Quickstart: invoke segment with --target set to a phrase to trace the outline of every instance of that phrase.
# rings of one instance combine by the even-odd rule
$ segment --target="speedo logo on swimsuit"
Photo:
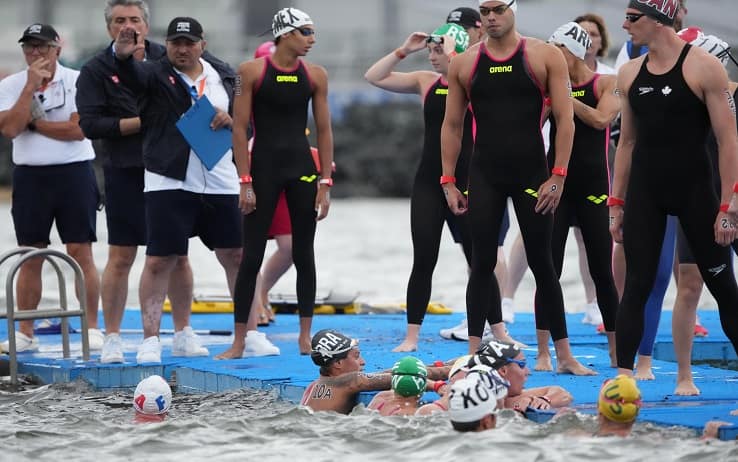
[[[314,175],[306,176],[302,176],[301,175],[300,180],[305,182],[312,183],[316,178],[317,180],[317,175],[313,174]]]
[[[719,275],[727,266],[727,264],[722,264],[720,265],[712,268],[708,268],[708,271],[715,277]]]
[[[590,195],[586,199],[598,205],[604,202],[608,197],[607,195],[603,194],[599,196]]]
[[[490,74],[503,73],[508,73],[513,72],[513,66],[511,65],[503,65],[501,66],[490,66],[489,71]]]
[[[654,88],[652,87],[638,87],[639,95],[640,96],[650,93],[654,91]]]
[[[435,90],[435,94],[438,95],[448,95],[448,89],[445,89],[439,88]]]
[[[586,90],[578,90],[576,91],[572,90],[571,93],[571,97],[578,98],[584,97],[586,93]]]
[[[298,83],[298,76],[294,75],[277,75],[276,78],[276,82],[279,83]]]
[[[536,190],[529,188],[528,188],[523,191],[533,197],[538,198],[538,194]]]

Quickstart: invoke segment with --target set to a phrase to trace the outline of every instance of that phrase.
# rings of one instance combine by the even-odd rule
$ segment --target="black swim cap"
[[[660,22],[665,25],[672,26],[681,7],[681,0],[630,0],[628,7],[640,11],[646,15]]]
[[[358,340],[350,338],[335,330],[329,329],[325,329],[316,333],[313,337],[311,343],[312,350],[311,353],[311,358],[316,365],[321,366],[326,366],[332,361],[346,358],[351,349],[355,348],[358,344]]]
[[[469,362],[469,366],[473,366],[479,364],[489,366],[496,370],[509,363],[508,359],[514,359],[521,351],[517,345],[510,343],[492,339],[481,344],[476,353]]]

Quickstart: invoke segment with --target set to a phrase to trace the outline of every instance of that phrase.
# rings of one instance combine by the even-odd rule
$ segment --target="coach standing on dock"
[[[28,68],[9,76],[0,82],[0,133],[13,141],[13,161],[15,165],[13,177],[12,214],[18,245],[45,248],[50,244],[50,233],[53,222],[68,253],[81,267],[85,280],[89,345],[91,349],[101,349],[103,341],[102,334],[97,327],[97,317],[99,294],[99,275],[94,263],[91,246],[96,239],[96,216],[99,194],[91,162],[94,157],[92,145],[84,136],[78,124],[79,117],[75,103],[75,85],[79,72],[60,65],[58,61],[62,49],[59,35],[51,25],[35,23],[27,27],[19,40]],[[35,310],[40,302],[42,289],[41,273],[43,257],[27,261],[20,269],[17,286],[18,304],[21,310]],[[17,334],[17,352],[38,350],[38,340],[33,337],[33,321],[20,321],[20,328]],[[8,351],[8,341],[0,343],[0,349]]]
[[[192,302],[192,280],[170,281],[179,257],[188,255],[188,238],[198,235],[206,246],[212,249],[226,273],[229,288],[233,287],[241,254],[240,245],[240,215],[238,209],[238,180],[230,148],[208,170],[175,125],[199,98],[207,97],[216,111],[210,122],[210,129],[217,130],[232,125],[230,114],[236,73],[228,65],[206,52],[203,28],[197,20],[189,17],[176,17],[168,25],[166,41],[167,55],[158,60],[141,64],[132,56],[145,47],[133,27],[124,26],[113,44],[120,77],[134,92],[145,94],[146,102],[141,111],[141,120],[145,128],[143,149],[147,242],[146,259],[139,290],[145,341],[139,346],[137,363],[161,363],[161,344],[158,338],[163,304],[168,285],[189,284],[187,306]],[[172,356],[205,356],[209,354],[189,325],[189,317],[175,322]]]
[[[101,295],[106,334],[100,361],[104,363],[120,363],[124,361],[120,327],[126,303],[129,274],[137,253],[137,246],[146,245],[146,222],[144,200],[144,171],[142,155],[142,128],[138,110],[144,99],[122,84],[118,74],[112,43],[82,67],[78,81],[76,101],[80,116],[79,124],[87,138],[100,140],[98,151],[103,157],[106,220],[108,233],[108,260],[102,276]],[[108,0],[104,14],[109,35],[114,40],[124,26],[133,28],[145,45],[133,55],[137,61],[157,60],[166,54],[165,46],[146,40],[149,30],[149,8],[144,0]],[[190,305],[187,293],[192,291],[192,284],[182,283],[193,279],[187,256],[180,256],[173,271],[168,292],[174,317],[189,316]]]

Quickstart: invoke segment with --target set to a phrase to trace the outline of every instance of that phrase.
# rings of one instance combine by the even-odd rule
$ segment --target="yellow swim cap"
[[[608,380],[604,383],[600,391],[598,402],[598,409],[601,414],[611,421],[619,423],[627,423],[635,420],[639,412],[641,405],[641,394],[634,379],[632,377],[624,375],[619,375],[613,379]]]

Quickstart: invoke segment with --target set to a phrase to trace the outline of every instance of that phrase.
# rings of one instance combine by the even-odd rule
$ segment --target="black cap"
[[[446,20],[447,23],[454,23],[460,25],[466,29],[474,27],[481,28],[481,17],[479,11],[472,8],[464,7],[458,7],[450,12]]]
[[[170,23],[167,30],[166,40],[168,41],[183,37],[196,42],[203,39],[203,29],[200,23],[193,18],[187,17],[175,17]]]
[[[469,360],[469,367],[480,364],[490,367],[494,369],[498,369],[509,363],[508,359],[514,359],[521,351],[519,347],[515,344],[492,339],[481,344],[477,350],[476,354]]]
[[[50,42],[59,42],[59,36],[55,29],[51,25],[36,23],[27,27],[24,31],[22,37],[17,41],[22,43],[28,40],[35,39]]]
[[[332,361],[346,358],[350,350],[354,348],[358,345],[358,341],[347,336],[335,330],[329,329],[325,329],[316,333],[313,337],[311,343],[312,350],[311,354],[311,358],[316,365],[321,366],[326,366]]]

